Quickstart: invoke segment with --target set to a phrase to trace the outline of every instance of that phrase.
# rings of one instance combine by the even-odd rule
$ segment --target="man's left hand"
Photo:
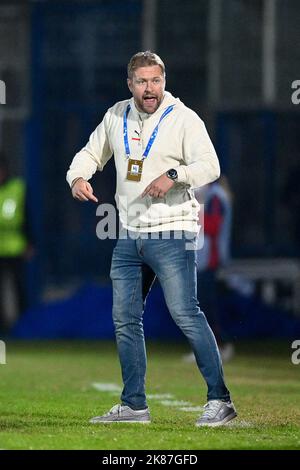
[[[142,194],[142,197],[148,195],[152,197],[159,198],[163,198],[170,189],[174,186],[175,182],[173,181],[164,174],[154,180],[147,186]]]

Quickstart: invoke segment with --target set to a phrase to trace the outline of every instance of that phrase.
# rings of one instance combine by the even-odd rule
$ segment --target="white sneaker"
[[[94,424],[101,423],[111,423],[115,422],[132,423],[150,423],[151,421],[150,417],[149,408],[142,410],[133,410],[128,406],[118,405],[114,405],[109,412],[101,416],[97,416],[91,419],[89,422]]]
[[[197,420],[196,425],[199,427],[204,426],[208,426],[212,427],[221,426],[225,424],[229,421],[236,417],[237,415],[235,408],[232,402],[224,402],[220,400],[210,400],[204,407],[204,411],[202,416]]]

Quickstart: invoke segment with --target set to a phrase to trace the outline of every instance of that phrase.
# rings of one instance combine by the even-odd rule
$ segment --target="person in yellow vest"
[[[4,157],[0,154],[0,332],[5,332],[12,323],[12,319],[7,318],[9,309],[8,306],[8,289],[13,289],[13,296],[10,296],[14,301],[15,306],[13,314],[15,320],[22,312],[26,307],[24,283],[24,260],[32,255],[32,250],[28,226],[28,219],[26,213],[26,192],[25,183],[22,178],[9,176],[8,165]]]

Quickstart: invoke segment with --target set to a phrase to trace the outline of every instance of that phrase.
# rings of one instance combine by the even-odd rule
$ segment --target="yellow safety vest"
[[[0,186],[0,257],[14,257],[22,255],[26,249],[27,243],[26,238],[23,232],[23,227],[25,215],[25,184],[20,178],[13,178]]]

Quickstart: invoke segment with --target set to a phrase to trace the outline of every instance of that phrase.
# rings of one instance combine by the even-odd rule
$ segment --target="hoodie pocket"
[[[180,190],[171,188],[173,189],[169,190],[165,197],[165,203],[170,206],[179,205],[180,205],[192,200],[191,194],[189,192],[187,188],[181,188]]]

